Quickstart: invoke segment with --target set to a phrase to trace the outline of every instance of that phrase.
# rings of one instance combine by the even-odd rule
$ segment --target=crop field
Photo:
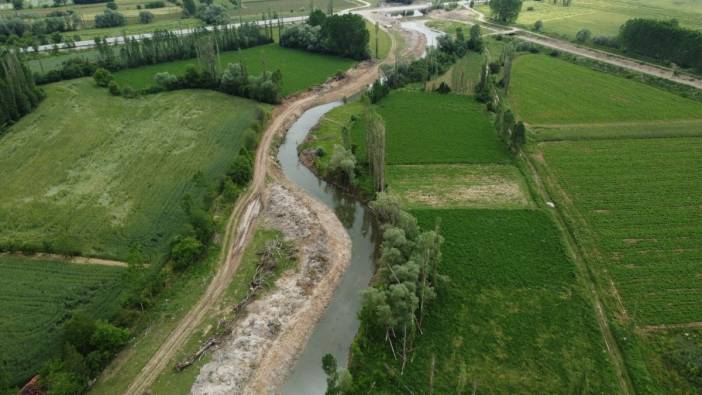
[[[62,345],[61,334],[62,324],[69,319],[72,313],[81,312],[95,318],[106,318],[116,307],[117,297],[119,293],[122,268],[96,265],[83,265],[60,262],[40,261],[0,255],[0,365],[15,384],[20,384],[39,368],[48,357],[59,351]]]
[[[47,97],[39,108],[16,124],[0,139],[0,172],[3,176],[3,186],[0,190],[0,243],[27,243],[45,251],[48,247],[78,251],[82,254],[124,259],[132,247],[141,248],[143,253],[161,255],[172,237],[187,224],[182,202],[186,193],[198,199],[225,173],[242,144],[244,132],[255,120],[259,107],[255,102],[210,91],[177,91],[150,96],[146,99],[128,99],[112,97],[103,89],[95,87],[92,79],[85,78],[46,86]]]
[[[250,75],[260,75],[264,70],[271,71],[280,69],[283,76],[283,94],[286,95],[305,90],[311,86],[320,84],[340,70],[345,71],[354,64],[353,60],[338,57],[312,53],[295,49],[283,48],[274,43],[238,51],[228,51],[220,54],[220,63],[223,68],[230,63],[244,63]],[[137,89],[147,88],[155,84],[153,80],[155,74],[161,72],[168,72],[178,75],[182,75],[189,64],[197,64],[197,59],[184,60],[124,70],[115,73],[115,80],[122,86],[131,86]]]
[[[384,119],[386,127],[386,162],[391,165],[398,164],[465,163],[512,163],[506,149],[496,136],[493,125],[483,106],[469,97],[454,95],[443,95],[409,90],[394,91],[377,105],[378,111]]]
[[[541,20],[544,24],[543,31],[559,34],[574,38],[578,30],[585,28],[590,29],[593,35],[614,36],[618,34],[619,27],[630,18],[649,18],[666,20],[677,19],[682,26],[694,29],[702,29],[702,9],[698,0],[618,0],[614,1],[598,0],[574,0],[570,7],[564,7],[547,2],[531,0],[525,0],[517,23],[526,27],[532,27],[537,20]],[[479,10],[489,15],[490,11],[488,6],[479,6]]]
[[[612,277],[628,315],[641,325],[682,323],[702,321],[702,311],[699,307],[702,290],[699,274],[702,270],[702,179],[699,171],[702,167],[702,138],[697,138],[643,139],[546,143],[541,145],[546,164],[564,193],[565,204],[572,205],[592,233],[598,264],[606,268]]]
[[[522,208],[531,206],[528,190],[518,169],[512,165],[478,164],[433,164],[431,165],[395,165],[387,167],[386,174],[391,192],[399,197],[403,206],[410,209],[427,208]]]
[[[513,108],[520,118],[531,125],[590,124],[597,123],[684,120],[702,119],[702,103],[635,81],[597,71],[544,55],[523,55],[514,60],[511,88],[511,99]]]
[[[575,267],[565,255],[557,230],[545,213],[532,210],[454,210],[413,210],[423,228],[432,228],[436,217],[442,218],[441,227],[445,242],[442,248],[441,272],[449,275],[451,280],[438,290],[438,299],[429,307],[422,331],[413,345],[413,358],[406,367],[403,375],[399,376],[400,362],[393,359],[386,342],[363,341],[357,344],[352,369],[353,378],[369,389],[374,382],[376,393],[428,393],[431,371],[434,364],[433,393],[470,393],[476,388],[479,393],[561,393],[582,384],[585,393],[615,394],[618,390],[602,337],[595,320],[593,308],[583,296],[583,292],[575,278]],[[398,373],[394,381],[385,364]]]

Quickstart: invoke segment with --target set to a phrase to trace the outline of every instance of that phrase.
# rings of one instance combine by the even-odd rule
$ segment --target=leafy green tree
[[[591,37],[591,31],[585,28],[580,30],[576,33],[576,41],[583,43],[588,42]]]
[[[503,23],[511,23],[516,21],[522,7],[522,0],[490,0],[489,5],[492,12],[492,18],[496,21]]]
[[[543,28],[543,24],[542,20],[538,20],[534,23],[533,28],[533,30],[536,32],[541,32]]]
[[[228,23],[229,18],[224,7],[220,5],[215,4],[211,5],[207,5],[200,8],[197,13],[197,17],[206,23],[212,25],[222,25]]]
[[[95,322],[84,314],[76,314],[68,321],[64,327],[64,341],[72,346],[82,354],[87,355],[93,348],[90,340],[96,329],[96,325]]]
[[[355,174],[356,159],[352,152],[339,145],[335,145],[333,153],[329,163],[329,170],[338,178],[343,182],[350,184],[354,183]]]
[[[139,23],[143,24],[147,24],[151,23],[154,19],[154,14],[148,11],[140,11],[139,14],[138,19],[139,17]]]
[[[368,162],[373,180],[373,184],[375,192],[382,192],[385,187],[385,147],[386,143],[385,132],[385,125],[382,117],[368,105],[366,109],[365,119],[366,133],[366,143],[368,158]]]
[[[177,270],[183,270],[195,263],[201,257],[204,252],[204,246],[198,239],[192,236],[186,236],[184,237],[177,237],[171,247],[170,256],[173,266]]]
[[[483,43],[481,35],[481,29],[478,24],[474,24],[470,29],[469,34],[468,48],[476,52],[482,52],[483,48]]]
[[[116,81],[113,80],[108,83],[108,91],[114,96],[120,96],[122,91],[119,85]]]
[[[183,10],[186,15],[191,16],[195,15],[197,11],[197,8],[195,3],[194,0],[183,0],[182,3]]]
[[[368,45],[370,35],[366,27],[365,20],[360,15],[354,14],[345,14],[328,16],[321,30],[321,41],[328,50],[338,55],[358,60],[368,59],[370,57]]]
[[[93,75],[93,78],[96,84],[101,87],[108,87],[109,83],[113,81],[113,75],[107,70],[103,68],[98,68]]]
[[[120,348],[124,346],[130,338],[130,334],[128,330],[115,326],[104,320],[97,320],[95,323],[95,329],[90,338],[90,343],[94,349],[113,356],[118,352]]]
[[[327,353],[323,356],[322,361],[322,366],[323,370],[327,376],[327,388],[324,395],[336,395],[340,394],[338,379],[339,380],[337,369],[337,362],[335,358],[332,354]]]
[[[22,0],[12,0],[12,4],[14,9],[16,10],[20,10],[24,8],[24,1]]]
[[[247,184],[251,180],[253,173],[253,166],[250,159],[245,155],[239,154],[230,168],[227,174],[232,181],[238,185],[243,186]]]
[[[104,28],[111,27],[122,26],[126,24],[126,19],[122,13],[110,9],[106,9],[102,14],[95,15],[95,28]]]
[[[311,12],[307,21],[307,24],[311,26],[322,26],[326,20],[327,17],[325,13],[319,9],[316,9]]]
[[[526,128],[523,122],[519,121],[515,126],[514,130],[512,134],[512,147],[516,149],[523,147],[526,143]]]
[[[110,1],[106,3],[106,8],[110,9],[111,10],[117,10],[118,8],[118,7],[117,3],[113,1]]]

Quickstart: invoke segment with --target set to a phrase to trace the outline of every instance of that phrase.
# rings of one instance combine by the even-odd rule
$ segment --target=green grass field
[[[446,240],[442,248],[443,258],[440,270],[452,279],[438,290],[438,299],[429,306],[422,335],[418,335],[413,346],[413,359],[408,364],[403,375],[399,376],[400,361],[394,360],[385,340],[361,341],[354,349],[352,373],[362,389],[366,390],[374,384],[374,393],[392,394],[409,393],[429,393],[431,366],[434,359],[433,394],[471,393],[476,388],[478,393],[490,394],[507,393],[567,393],[586,381],[583,393],[600,394],[619,393],[603,340],[594,318],[594,309],[584,297],[575,277],[575,268],[565,255],[557,230],[543,212],[528,210],[412,210],[423,227],[433,228],[435,218],[440,217],[442,233]]]
[[[46,86],[47,98],[35,111],[10,128],[0,140],[0,172],[3,176],[3,186],[0,190],[0,243],[15,242],[29,243],[45,251],[47,245],[80,251],[84,254],[124,259],[132,247],[141,248],[144,253],[159,255],[164,252],[170,239],[187,225],[182,201],[186,192],[198,199],[226,172],[242,143],[243,131],[255,121],[259,105],[254,102],[210,91],[177,91],[132,100],[113,97],[103,89],[95,87],[92,79],[80,79]]]
[[[698,275],[702,270],[702,212],[702,181],[698,169],[702,169],[702,139],[697,138],[653,139],[546,143],[542,145],[546,164],[567,196],[565,205],[571,203],[592,232],[598,261],[611,275],[628,314],[639,325],[695,322],[702,321],[702,310],[698,309],[702,290]]]
[[[386,127],[386,160],[388,164],[474,163],[510,163],[511,159],[504,145],[498,140],[492,123],[483,106],[469,97],[454,95],[444,95],[408,90],[398,90],[393,92],[378,104],[378,111],[385,121]]]
[[[526,122],[532,125],[587,124],[613,122],[679,120],[702,119],[702,103],[681,97],[663,90],[631,80],[597,71],[544,55],[524,55],[515,59],[512,73],[511,92],[511,101],[516,114]]]
[[[578,31],[584,28],[590,29],[593,35],[602,35],[613,36],[617,35],[621,25],[629,19],[637,17],[668,20],[675,18],[684,26],[694,29],[702,29],[702,7],[699,0],[618,0],[614,1],[598,0],[574,0],[570,7],[564,7],[544,1],[525,0],[517,24],[531,28],[536,20],[541,20],[544,25],[543,30],[548,33],[554,33],[563,35],[573,38]],[[480,5],[477,9],[489,16],[490,12],[489,7]]]
[[[68,263],[31,260],[26,258],[5,256],[0,255],[0,330],[0,364],[4,374],[8,375],[14,384],[21,384],[40,368],[47,359],[62,349],[62,326],[73,313],[80,312],[96,318],[107,318],[117,306],[122,268],[94,265],[81,265]]]
[[[283,76],[283,94],[286,95],[305,90],[314,85],[320,84],[340,70],[345,71],[354,64],[353,60],[281,47],[276,44],[270,44],[238,51],[228,51],[220,54],[220,63],[223,68],[230,63],[244,63],[250,75],[260,75],[264,69],[270,71],[280,69]],[[161,72],[168,72],[178,75],[182,75],[189,64],[198,64],[196,59],[172,62],[123,70],[115,73],[115,80],[122,86],[131,86],[137,89],[147,88],[155,84],[153,80],[155,74]]]

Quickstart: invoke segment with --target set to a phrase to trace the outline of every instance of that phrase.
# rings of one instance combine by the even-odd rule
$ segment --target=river
[[[309,132],[328,111],[343,104],[339,101],[312,108],[305,112],[289,129],[284,142],[279,149],[278,158],[285,176],[312,196],[322,202],[333,210],[348,232],[352,242],[352,250],[351,263],[344,274],[331,302],[313,332],[293,371],[283,387],[283,395],[324,395],[326,388],[326,377],[321,367],[322,357],[328,353],[334,355],[340,367],[346,367],[351,343],[356,335],[359,325],[357,314],[361,306],[361,291],[366,288],[374,271],[372,255],[374,250],[370,214],[367,208],[353,199],[343,195],[334,187],[319,179],[299,161],[297,146],[302,143]]]

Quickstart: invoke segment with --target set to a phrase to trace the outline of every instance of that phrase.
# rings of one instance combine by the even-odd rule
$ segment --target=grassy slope
[[[119,292],[119,278],[124,269],[114,267],[91,265],[80,265],[62,262],[37,261],[19,257],[0,256],[0,339],[0,366],[15,384],[20,384],[30,377],[47,359],[60,350],[62,345],[61,334],[62,325],[73,313],[81,311],[90,316],[98,318],[107,318],[116,306],[116,296]]]
[[[702,321],[702,312],[698,307],[702,289],[697,276],[701,269],[702,218],[699,209],[702,202],[702,182],[698,173],[691,170],[702,168],[702,139],[696,138],[660,139],[548,143],[543,146],[546,162],[580,214],[593,229],[598,247],[602,250],[601,264],[606,266],[612,275],[627,310],[639,324],[652,324]]]
[[[511,87],[511,98],[515,112],[529,124],[565,124],[611,122],[695,119],[702,118],[702,104],[644,84],[593,70],[544,55],[525,55],[517,58],[514,62]]]
[[[240,146],[242,133],[254,120],[257,106],[254,102],[208,91],[179,91],[133,100],[112,97],[103,89],[96,88],[88,78],[47,86],[48,97],[37,110],[12,127],[0,141],[0,171],[3,175],[3,187],[0,192],[0,242],[17,240],[37,244],[48,241],[57,246],[79,250],[85,254],[124,258],[131,246],[141,246],[147,254],[162,253],[171,237],[186,224],[181,204],[185,192],[198,196],[205,191],[193,177],[202,171],[204,184],[209,186],[226,171]]]
[[[276,44],[270,44],[238,51],[228,51],[220,54],[220,61],[223,68],[230,63],[244,63],[251,75],[260,75],[264,69],[270,71],[281,69],[283,77],[283,94],[286,95],[304,90],[314,85],[320,84],[339,70],[346,70],[354,64],[353,60],[280,47]],[[166,71],[178,75],[182,75],[189,64],[198,64],[196,59],[171,62],[155,65],[123,70],[115,74],[115,80],[122,86],[131,86],[135,88],[146,88],[154,84],[153,78],[156,73]]]
[[[678,1],[662,0],[623,0],[611,1],[603,0],[573,1],[571,7],[563,7],[547,1],[542,2],[530,0],[525,0],[517,23],[530,28],[538,20],[543,20],[545,32],[561,34],[573,39],[578,31],[584,28],[590,29],[593,35],[606,35],[613,36],[617,35],[620,25],[632,18],[639,17],[668,20],[674,18],[680,21],[681,25],[695,29],[702,29],[702,9],[698,0],[682,0]],[[480,5],[479,10],[489,15],[489,7]],[[533,10],[529,11],[530,6]]]
[[[386,125],[387,164],[466,163],[510,163],[511,159],[503,145],[496,137],[493,126],[482,105],[469,98],[455,95],[444,95],[406,90],[394,91],[379,103],[378,110],[383,117]]]
[[[442,271],[452,280],[439,289],[438,299],[430,306],[423,330],[414,346],[414,358],[398,382],[393,382],[383,365],[391,366],[395,372],[399,371],[399,363],[393,360],[386,341],[358,343],[362,358],[354,359],[356,369],[363,367],[363,375],[354,370],[364,389],[375,382],[375,393],[406,393],[405,386],[415,393],[427,393],[432,359],[435,357],[434,393],[469,393],[475,383],[480,393],[565,393],[583,380],[587,381],[586,393],[613,394],[617,390],[601,335],[594,319],[592,307],[584,298],[575,278],[574,266],[566,257],[556,229],[542,212],[527,210],[414,210],[423,227],[432,227],[436,218],[441,217],[442,233],[446,239],[443,249]]]

